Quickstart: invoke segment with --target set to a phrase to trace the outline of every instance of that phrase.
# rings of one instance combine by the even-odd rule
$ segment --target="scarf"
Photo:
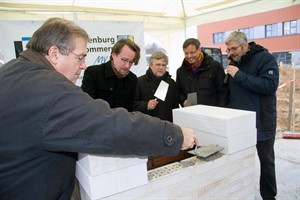
[[[169,74],[166,70],[165,74],[159,77],[154,75],[151,69],[152,68],[148,68],[148,70],[146,72],[147,77],[151,80],[157,83],[158,84],[159,84],[161,80],[165,80],[169,75]]]

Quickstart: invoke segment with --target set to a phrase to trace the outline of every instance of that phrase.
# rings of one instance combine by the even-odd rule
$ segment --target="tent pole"
[[[186,14],[183,0],[181,0],[182,9],[183,13],[183,17],[184,29],[184,38],[186,39],[187,38],[186,25]]]

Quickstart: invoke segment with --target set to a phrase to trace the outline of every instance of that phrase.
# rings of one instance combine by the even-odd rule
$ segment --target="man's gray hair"
[[[151,56],[149,60],[150,65],[152,63],[153,63],[154,60],[157,60],[164,59],[164,60],[168,66],[168,56],[164,53],[160,51],[156,51],[158,52],[154,52]]]
[[[64,55],[68,55],[68,52],[73,51],[75,47],[75,42],[73,41],[77,38],[81,38],[88,42],[89,41],[89,37],[86,31],[77,25],[73,22],[65,19],[59,18],[51,18],[44,22],[44,23],[39,29],[34,32],[29,42],[27,43],[26,47],[33,50],[37,52],[44,53],[42,54],[47,55],[50,47],[54,45],[58,47],[60,52]]]
[[[234,31],[230,33],[227,37],[225,41],[226,46],[228,43],[233,41],[239,43],[239,44],[243,44],[243,43],[247,42],[247,37],[245,33],[238,31]]]

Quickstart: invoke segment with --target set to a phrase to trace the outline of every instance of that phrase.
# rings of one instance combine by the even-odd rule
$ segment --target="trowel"
[[[192,150],[188,151],[188,153],[195,155],[198,157],[202,158],[206,158],[214,154],[223,150],[225,148],[223,147],[218,145],[212,144],[211,145],[205,146],[201,146],[197,147],[197,145],[194,150]]]

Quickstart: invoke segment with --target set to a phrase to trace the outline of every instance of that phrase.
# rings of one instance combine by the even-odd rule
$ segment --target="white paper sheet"
[[[163,101],[165,101],[165,98],[168,90],[169,84],[162,80],[159,85],[154,95],[154,96]]]

